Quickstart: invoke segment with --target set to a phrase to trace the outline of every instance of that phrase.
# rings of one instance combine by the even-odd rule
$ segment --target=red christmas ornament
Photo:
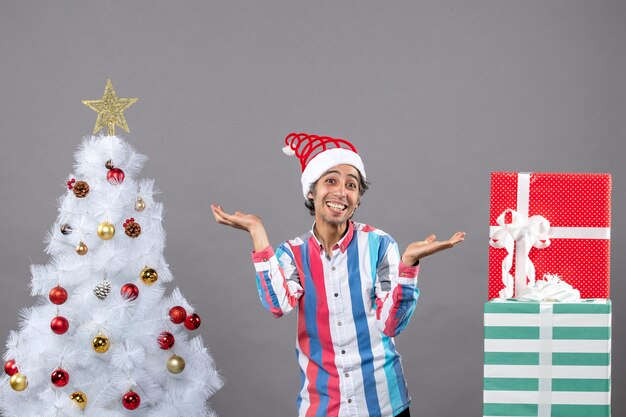
[[[135,285],[131,283],[127,283],[121,287],[120,294],[121,292],[122,297],[130,301],[134,300],[138,297],[139,291],[138,287]]]
[[[65,317],[61,316],[55,316],[57,317],[53,318],[50,324],[51,329],[54,333],[59,335],[63,334],[67,332],[69,328],[69,323],[67,319]]]
[[[187,316],[186,310],[181,306],[175,306],[170,309],[169,314],[171,321],[176,324],[180,324],[184,322]]]
[[[199,328],[201,324],[201,320],[199,316],[198,315],[194,313],[194,314],[187,316],[185,320],[185,327],[190,330],[195,330]]]
[[[4,366],[5,373],[9,375],[10,376],[12,376],[19,371],[13,358],[5,363],[5,368]]]
[[[172,348],[175,342],[175,339],[173,335],[169,332],[163,332],[158,336],[157,340],[161,349],[166,350],[168,350]]]
[[[140,396],[136,393],[131,390],[125,394],[124,395],[122,399],[122,403],[125,408],[129,410],[134,410],[138,408],[141,402]]]
[[[121,169],[117,168],[111,168],[107,173],[107,181],[113,185],[118,185],[122,183],[124,179],[125,175],[123,171]]]
[[[73,177],[72,179],[67,181],[67,186],[69,190],[72,190],[74,185],[75,182],[76,184],[76,181]]]
[[[64,370],[60,368],[57,368],[51,375],[51,380],[52,384],[59,388],[63,387],[67,385],[69,381],[69,374]]]
[[[56,305],[60,305],[65,303],[67,301],[68,295],[67,291],[63,288],[59,286],[55,286],[57,287],[52,288],[49,293],[49,298],[52,303]]]

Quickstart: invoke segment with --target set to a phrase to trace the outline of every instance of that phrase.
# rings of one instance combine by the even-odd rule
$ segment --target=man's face
[[[332,168],[322,175],[317,182],[313,193],[309,193],[309,197],[314,200],[316,222],[325,222],[334,225],[341,225],[351,218],[359,204],[359,200],[360,174],[356,168],[350,165],[342,164]]]

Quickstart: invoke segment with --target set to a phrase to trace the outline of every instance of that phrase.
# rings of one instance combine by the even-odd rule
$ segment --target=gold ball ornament
[[[156,270],[152,268],[146,267],[140,272],[140,277],[143,283],[149,286],[153,285],[158,279],[158,274]]]
[[[135,209],[137,212],[141,212],[146,208],[146,204],[144,200],[140,197],[138,197],[136,202],[135,205]]]
[[[26,376],[18,372],[14,374],[13,374],[10,379],[10,385],[13,390],[18,391],[23,391],[27,388],[28,384],[28,381]]]
[[[77,406],[82,410],[86,409],[87,403],[87,397],[85,393],[81,391],[76,391],[70,395],[70,398],[75,404]]]
[[[76,253],[81,256],[85,255],[88,251],[88,248],[86,244],[82,241],[76,246]]]
[[[114,237],[115,233],[115,226],[107,221],[104,221],[98,225],[97,232],[98,236],[102,239],[105,240],[109,240]]]
[[[183,358],[179,356],[175,355],[173,355],[168,359],[167,363],[167,367],[168,371],[174,374],[178,374],[182,372],[185,368],[185,362]]]
[[[110,347],[110,342],[108,338],[106,336],[102,335],[98,335],[93,339],[92,344],[93,349],[98,353],[104,353],[108,351]]]

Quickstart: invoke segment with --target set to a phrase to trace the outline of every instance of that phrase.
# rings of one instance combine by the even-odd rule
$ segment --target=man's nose
[[[338,188],[336,191],[337,195],[341,197],[345,197],[346,195],[346,190],[345,185],[346,184],[340,183]]]

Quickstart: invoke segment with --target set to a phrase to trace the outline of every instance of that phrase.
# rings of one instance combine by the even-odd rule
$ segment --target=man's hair
[[[360,173],[358,173],[359,183],[359,200],[369,188],[370,183],[367,181],[365,181]],[[314,200],[309,198],[303,203],[313,217],[315,214]],[[312,184],[311,185],[309,191],[315,197],[315,189],[316,185],[319,179]]]

